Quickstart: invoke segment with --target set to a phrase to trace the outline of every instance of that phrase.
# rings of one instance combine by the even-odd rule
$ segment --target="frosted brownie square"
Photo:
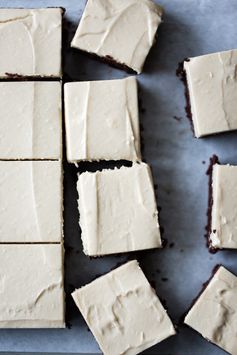
[[[24,244],[20,245],[8,244],[2,244],[0,247],[0,268],[1,272],[0,283],[1,298],[0,313],[0,328],[64,328],[64,302],[63,279],[63,253],[61,244],[48,245]]]
[[[77,30],[71,44],[72,47],[77,48],[95,55],[100,58],[114,65],[126,70],[132,70],[138,73],[142,71],[145,60],[154,42],[158,26],[160,25],[163,11],[161,7],[149,0],[112,0],[88,0]]]
[[[214,164],[212,172],[212,195],[211,218],[211,225],[209,239],[209,246],[211,250],[216,249],[228,248],[233,249],[237,249],[237,166]]]
[[[158,215],[155,198],[151,173],[149,166],[144,163],[139,164],[135,164],[131,167],[122,167],[119,169],[98,171],[94,173],[85,172],[79,175],[77,186],[79,197],[78,203],[80,216],[81,235],[85,254],[91,256],[97,256],[116,253],[128,252],[138,250],[162,247],[161,239],[158,221]]]
[[[0,160],[33,159],[60,159],[62,148],[62,123],[61,100],[61,86],[60,82],[18,81],[12,82],[0,82]]]
[[[32,9],[26,9],[0,8],[0,15],[0,78],[17,77],[21,76],[56,77],[61,77],[62,73],[61,68],[62,28],[62,17],[64,10],[60,8]]]
[[[125,354],[137,354],[163,340],[170,336],[175,334],[175,329],[169,317],[139,266],[135,259],[99,278],[87,285],[75,291],[72,295],[75,302],[96,339],[104,355]]]
[[[236,78],[237,56],[237,49],[221,52],[190,58],[184,62],[184,69],[186,77],[188,94],[191,107],[191,116],[193,124],[195,136],[200,137],[213,134],[237,129],[237,83]]]
[[[68,83],[64,85],[65,115],[66,130],[67,158],[69,162],[78,162],[84,160],[119,160],[124,159],[134,161],[141,159],[140,150],[139,122],[137,88],[137,83],[135,77],[130,77],[125,79],[113,80]]]
[[[60,161],[0,161],[0,199],[1,203],[0,212],[0,243],[6,243],[61,242],[62,238],[62,227],[63,223],[62,212],[62,169]]]
[[[185,318],[185,324],[186,324],[198,332],[206,339],[210,341],[229,353],[234,355],[236,354],[237,344],[237,335],[236,331],[237,327],[237,277],[222,266],[217,270],[209,283],[205,287],[203,291],[199,296]]]

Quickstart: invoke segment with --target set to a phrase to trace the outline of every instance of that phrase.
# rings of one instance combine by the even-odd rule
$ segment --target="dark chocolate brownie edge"
[[[124,71],[128,73],[129,74],[137,74],[137,72],[132,69],[125,64],[117,61],[115,59],[108,55],[106,56],[100,56],[94,53],[89,52],[80,49],[80,52],[87,56],[91,58],[109,65],[110,66]],[[77,48],[73,47],[72,47],[73,49],[78,50]]]
[[[215,155],[213,155],[210,159],[209,167],[208,168],[206,172],[206,176],[207,174],[209,178],[208,185],[208,199],[207,218],[207,224],[205,228],[206,232],[205,235],[207,246],[208,247],[210,252],[212,253],[216,253],[218,250],[218,249],[213,247],[211,243],[210,234],[211,236],[211,224],[212,214],[213,198],[212,183],[213,171],[213,167],[215,164],[219,164],[219,158]]]
[[[7,72],[5,73],[6,77],[2,77],[0,78],[0,82],[4,82],[19,81],[61,81],[62,79],[61,77],[51,76],[39,76],[41,75],[33,76],[21,75],[14,73],[7,73]]]
[[[185,58],[184,61],[179,63],[176,72],[177,77],[179,77],[182,82],[184,86],[184,91],[186,102],[185,110],[187,118],[189,119],[191,127],[191,129],[193,133],[194,136],[194,128],[192,116],[191,105],[189,91],[186,74],[186,72],[184,69],[184,65],[183,65],[185,61],[187,62],[190,60],[187,58]]]

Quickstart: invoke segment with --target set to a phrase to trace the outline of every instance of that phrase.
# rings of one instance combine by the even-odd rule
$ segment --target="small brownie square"
[[[162,8],[153,2],[149,0],[88,0],[77,30],[71,44],[72,47],[80,49],[94,55],[111,64],[126,70],[132,70],[138,73],[142,71],[145,60],[154,42],[156,32],[158,27],[161,22],[162,12]]]
[[[62,242],[62,232],[63,220],[62,213],[63,209],[62,200],[62,169],[61,162],[57,161],[0,161],[0,199],[1,203],[0,224],[0,243],[39,243]]]
[[[157,296],[139,266],[137,261],[133,260],[125,264],[85,286],[73,292],[72,296],[75,302],[96,339],[103,353],[107,355],[122,354],[137,354],[150,347],[175,334],[175,330],[171,321]]]
[[[57,78],[62,76],[61,63],[62,33],[62,17],[64,10],[61,8],[29,9],[17,8],[19,9],[9,8],[5,9],[1,7],[0,12],[0,78],[39,77],[53,77]]]
[[[45,81],[18,81],[10,82],[6,81],[0,83],[0,160],[20,160],[27,159],[38,160],[42,159],[53,160],[60,159],[62,155],[62,123],[61,100],[61,85],[59,82]]]
[[[99,81],[66,83],[64,87],[66,137],[67,153],[67,161],[76,163],[80,161],[107,160],[122,160],[137,161],[141,160],[140,147],[139,119],[138,108],[137,85],[135,77],[131,77],[124,79]]]
[[[237,84],[236,77],[237,55],[237,49],[221,52],[190,58],[183,63],[186,79],[189,101],[191,108],[191,117],[193,124],[195,136],[200,137],[213,134],[237,129]]]
[[[79,197],[78,203],[80,216],[80,224],[82,231],[82,240],[85,254],[91,256],[100,256],[108,254],[113,254],[132,251],[162,247],[158,220],[158,216],[151,174],[149,166],[144,163],[139,164],[135,164],[131,167],[122,167],[119,169],[98,171],[94,173],[85,172],[79,175],[77,186]]]
[[[0,268],[1,272],[0,283],[0,298],[1,302],[0,321],[0,328],[65,328],[64,313],[63,269],[63,249],[61,244],[20,244],[0,244]]]
[[[231,354],[236,354],[237,346],[237,277],[222,266],[220,266],[217,270],[214,275],[195,302],[185,318],[184,323],[200,333],[203,337]]]

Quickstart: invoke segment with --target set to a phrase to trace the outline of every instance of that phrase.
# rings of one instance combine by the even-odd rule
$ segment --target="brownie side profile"
[[[186,116],[190,122],[192,132],[193,132],[194,135],[194,127],[193,123],[191,107],[189,91],[186,74],[186,72],[184,69],[184,62],[187,62],[191,60],[189,58],[185,58],[184,61],[179,63],[176,72],[177,77],[181,80],[184,86],[184,91],[186,103],[185,108]]]
[[[218,156],[214,155],[210,158],[210,161],[209,166],[206,172],[206,175],[208,175],[208,199],[207,218],[207,224],[205,228],[206,231],[205,236],[205,237],[207,241],[207,248],[208,246],[210,252],[213,253],[217,252],[219,250],[217,249],[212,247],[210,238],[211,230],[212,213],[213,199],[212,183],[213,171],[213,167],[215,164],[219,164],[219,160]]]

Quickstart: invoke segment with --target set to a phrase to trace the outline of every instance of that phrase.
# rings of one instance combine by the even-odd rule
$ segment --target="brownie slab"
[[[138,73],[142,71],[145,60],[154,42],[156,32],[161,20],[163,10],[160,6],[149,0],[129,0],[125,1],[121,0],[88,0],[77,30],[71,44],[72,47],[80,49],[89,53],[94,54],[111,64],[120,65],[121,68],[126,70],[129,68]]]
[[[222,266],[217,269],[217,270],[213,277],[196,301],[186,316],[184,322],[189,326],[201,334],[205,338],[231,354],[236,354],[237,344],[237,338],[236,334],[237,324],[237,277]]]
[[[237,129],[237,85],[236,76],[237,54],[237,49],[221,52],[190,58],[184,61],[183,67],[185,72],[188,89],[188,94],[190,101],[192,118],[195,136],[199,138],[204,136]]]
[[[10,82],[0,82],[0,160],[35,159],[60,159],[62,155],[62,123],[61,100],[61,85],[59,82],[19,81]]]
[[[212,200],[213,200],[211,212],[211,228],[209,238],[210,247],[213,249],[223,249],[221,248],[237,249],[237,166],[215,164],[213,165],[212,178]]]
[[[75,302],[96,339],[102,351],[105,355],[124,354],[137,354],[170,336],[175,334],[175,329],[165,310],[156,295],[139,266],[137,261],[134,260],[97,279],[91,283],[73,292],[72,296]]]
[[[1,272],[0,281],[0,297],[1,301],[0,308],[0,328],[64,328],[64,302],[63,279],[63,252],[61,244],[49,245],[39,245],[33,244],[29,245],[6,245],[2,244],[0,247],[0,268]]]
[[[0,243],[5,243],[62,242],[62,229],[63,221],[62,212],[63,208],[62,203],[62,171],[61,162],[57,161],[0,161],[0,199],[1,203],[0,224]]]
[[[62,21],[63,9],[59,8],[31,9],[26,9],[0,8],[0,15],[0,78],[23,77],[29,76],[32,77],[61,77],[61,59],[62,37]]]
[[[83,82],[65,83],[64,88],[65,113],[67,160],[74,163],[85,160],[124,160],[136,161],[141,160],[140,147],[139,117],[138,110],[137,83],[135,77],[130,77],[125,79]]]
[[[94,173],[87,172],[79,175],[77,186],[79,197],[78,203],[80,216],[81,235],[85,254],[91,256],[99,256],[109,254],[119,253],[145,249],[158,248],[162,247],[160,232],[158,221],[158,215],[153,186],[151,172],[149,166],[144,163],[139,164],[135,164],[131,167],[123,167],[119,169],[98,171]]]

